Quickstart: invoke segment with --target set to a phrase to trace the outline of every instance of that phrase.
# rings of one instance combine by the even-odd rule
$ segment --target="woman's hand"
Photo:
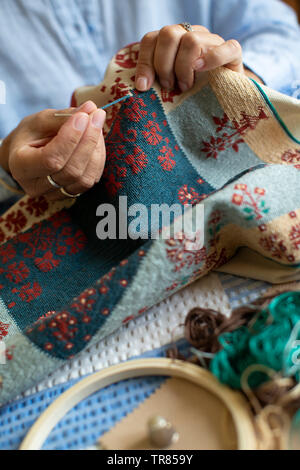
[[[66,197],[49,183],[47,176],[50,175],[55,182],[69,193],[73,195],[87,191],[101,178],[105,163],[105,145],[102,130],[106,115],[103,110],[98,110],[95,104],[89,101],[77,109],[73,108],[61,111],[48,110],[26,117],[20,124],[3,142],[0,155],[0,163],[3,168],[11,173],[13,177],[20,185],[26,193],[32,196],[44,195],[50,200],[64,199]],[[73,117],[55,117],[55,113],[72,113]]]
[[[149,89],[157,76],[162,87],[169,90],[175,87],[176,81],[181,91],[186,91],[193,86],[196,72],[203,72],[215,69],[220,66],[225,66],[236,72],[244,74],[245,70],[243,65],[242,50],[241,46],[238,41],[234,40],[227,41],[215,34],[210,33],[205,27],[197,25],[193,26],[193,31],[187,32],[182,26],[178,25],[166,26],[159,31],[151,32],[145,35],[141,42],[140,50],[136,74],[136,88],[140,91],[145,91]]]

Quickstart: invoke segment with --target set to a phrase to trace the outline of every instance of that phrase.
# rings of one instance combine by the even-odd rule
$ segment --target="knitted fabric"
[[[299,193],[300,133],[299,102],[261,87],[247,78],[222,68],[206,75],[187,93],[162,91],[157,82],[147,93],[137,93],[133,88],[139,45],[135,44],[120,51],[109,65],[104,82],[95,87],[87,87],[76,92],[73,99],[78,105],[89,99],[102,106],[132,91],[132,97],[109,109],[105,128],[107,161],[102,181],[74,203],[70,201],[51,204],[42,198],[24,198],[0,218],[0,336],[6,347],[6,365],[0,365],[1,382],[0,402],[3,403],[40,380],[62,363],[171,294],[228,261],[242,245],[270,259],[287,266],[296,272],[300,261],[300,197]],[[194,207],[187,213],[190,225],[198,204],[205,201],[204,248],[188,251],[188,230],[179,238],[99,240],[96,235],[97,207],[102,203],[114,204],[118,215],[118,196],[128,196],[128,206],[138,203],[150,208],[153,204],[191,203]]]

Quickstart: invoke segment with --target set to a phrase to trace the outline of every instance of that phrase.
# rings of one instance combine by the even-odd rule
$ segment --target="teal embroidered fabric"
[[[0,345],[5,346],[0,363],[0,403],[4,403],[40,380],[57,367],[81,352],[90,344],[101,339],[163,299],[228,261],[243,245],[297,274],[300,261],[300,206],[299,181],[300,147],[287,134],[256,85],[246,77],[221,69],[206,77],[189,92],[181,94],[177,90],[167,93],[156,84],[148,93],[137,93],[133,88],[138,45],[131,45],[118,53],[112,61],[103,84],[76,92],[74,99],[78,104],[89,96],[100,106],[132,91],[132,97],[110,110],[107,117],[106,137],[107,161],[102,181],[73,204],[58,209],[42,198],[24,198],[0,218]],[[151,222],[141,238],[98,239],[96,229],[100,219],[96,209],[103,203],[113,204],[119,221],[119,196],[127,197],[127,205],[142,204],[148,211],[155,204],[190,206],[185,215],[186,229],[178,237],[176,232],[178,220],[174,217],[170,223],[174,233],[170,237],[149,239]],[[203,245],[191,251],[189,236],[195,214],[200,204],[204,204]],[[293,125],[293,134],[300,129],[299,105],[293,100],[265,88],[265,93],[284,111],[291,109],[296,120]],[[162,220],[157,220],[157,227],[162,234],[167,228]],[[129,228],[134,219],[130,212],[123,221]],[[117,223],[117,231],[125,228]]]

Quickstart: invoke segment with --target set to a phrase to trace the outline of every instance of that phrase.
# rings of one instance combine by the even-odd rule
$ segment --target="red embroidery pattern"
[[[209,142],[203,141],[203,148],[200,150],[205,153],[207,158],[212,158],[217,159],[220,153],[221,153],[227,149],[233,149],[237,154],[239,150],[239,144],[244,142],[243,136],[250,130],[254,130],[260,120],[269,119],[262,107],[258,108],[259,113],[258,116],[251,116],[241,112],[241,118],[239,122],[235,120],[231,121],[225,113],[223,118],[213,117],[214,122],[216,126],[216,133],[218,134],[223,133],[218,137],[212,136]]]
[[[90,321],[90,316],[89,318],[87,314],[92,310],[95,303],[95,298],[93,298],[96,294],[96,289],[92,288],[85,290],[79,297],[75,298],[72,304],[71,303],[71,307],[79,313],[83,314],[83,321],[88,322]]]
[[[193,205],[201,201],[205,197],[199,195],[193,187],[189,187],[185,184],[179,189],[178,194],[178,198],[180,202],[184,205],[189,205],[187,204]]]
[[[174,155],[172,148],[169,146],[170,140],[166,137],[164,141],[166,145],[163,145],[160,151],[163,154],[158,156],[158,160],[163,170],[167,171],[171,171],[175,166],[177,162],[173,159]],[[162,143],[163,138],[161,134],[160,135],[161,130],[157,122],[149,120],[145,127],[150,131],[143,131],[142,134],[150,145],[156,146]],[[157,118],[156,113],[152,113],[152,116],[155,120],[156,116]]]
[[[28,216],[38,217],[44,213],[48,208],[48,202],[42,197],[37,198],[26,198],[19,202],[19,209],[7,211],[9,212],[0,218],[0,223],[5,228],[5,232],[1,227],[0,230],[0,244],[1,244],[8,240],[24,229],[28,221]]]
[[[121,322],[125,325],[131,321],[136,318],[136,316],[132,315],[131,315],[127,317]],[[138,311],[138,312],[137,316],[139,316],[143,314],[144,312],[148,310],[148,307],[144,307],[142,308]]]
[[[164,90],[166,89],[161,89],[161,98],[164,103],[168,102],[173,103],[174,101],[175,96],[177,96],[181,95],[182,91],[178,88],[175,89],[170,91]]]
[[[13,360],[13,352],[15,348],[15,346],[9,346],[11,347],[7,347],[5,351],[6,360],[9,361]]]
[[[19,210],[8,213],[5,220],[5,226],[9,231],[14,233],[15,234],[17,233],[25,227],[27,220],[26,216],[20,211],[22,210]]]
[[[161,151],[163,155],[158,156],[158,159],[161,165],[162,169],[166,171],[170,171],[175,167],[176,163],[176,161],[171,157],[174,157],[174,154],[170,146],[165,145],[159,150]],[[168,145],[169,141],[167,138],[165,140]]]
[[[148,158],[147,156],[139,146],[135,146],[133,150],[133,154],[129,155],[126,156],[125,161],[130,167],[133,174],[137,174],[138,173],[147,166],[148,162]],[[127,171],[126,167],[123,170],[124,172],[125,177],[127,173]]]
[[[285,259],[289,262],[295,262],[295,256],[288,252],[288,250],[283,240],[280,239],[280,234],[276,233],[271,233],[271,234],[261,238],[259,242],[262,248],[266,251],[270,253],[273,258],[276,258],[281,260]]]
[[[0,341],[4,339],[8,334],[8,330],[10,326],[10,324],[6,324],[0,321]]]
[[[25,259],[31,259],[34,266],[41,271],[46,273],[54,269],[60,265],[62,257],[69,255],[73,255],[79,252],[83,249],[87,242],[85,234],[80,230],[72,227],[71,222],[71,218],[66,211],[61,211],[48,219],[48,224],[41,223],[37,224],[29,231],[23,233],[19,233],[13,240],[5,245],[0,246],[0,259],[2,262],[0,269],[0,275],[3,275],[11,284],[20,284],[30,277],[31,268],[30,263],[26,263]],[[18,296],[21,300],[28,303],[37,298],[42,294],[42,288],[38,282],[29,282],[18,288],[14,288],[10,291]],[[33,200],[28,202],[23,201],[23,207],[27,206],[27,209],[37,214],[46,207],[42,201]],[[15,307],[16,302],[11,302],[7,305],[11,308]],[[17,254],[16,246],[22,247],[23,244],[23,248]]]
[[[99,285],[99,293],[103,295],[106,295],[109,291],[110,290],[107,284],[111,281],[114,276],[116,272],[116,268],[112,268],[110,272],[105,275],[100,279],[97,282],[98,287]],[[128,260],[124,260],[124,262],[126,261]]]
[[[243,211],[246,216],[246,220],[258,220],[262,218],[264,214],[268,213],[270,209],[266,207],[265,201],[260,199],[266,194],[265,189],[260,188],[256,187],[253,192],[253,194],[246,184],[237,184],[234,189],[242,192],[242,196],[241,194],[234,193],[232,199],[232,203],[238,206],[244,206]]]
[[[288,150],[283,154],[281,158],[283,162],[291,164],[299,164],[300,162],[300,150]]]
[[[39,198],[29,198],[25,200],[20,201],[20,207],[24,208],[29,215],[34,215],[35,217],[39,217],[46,212],[49,206],[49,205],[46,199],[42,197],[37,197]]]
[[[115,63],[119,66],[125,69],[128,69],[135,68],[137,64],[139,53],[139,43],[132,43],[124,48],[116,54],[115,59]]]
[[[129,88],[128,84],[122,82],[121,77],[116,77],[114,83],[111,87],[110,92],[110,99],[106,102],[110,103],[128,94]],[[118,115],[120,109],[123,103],[117,103],[107,109],[106,113],[106,120],[103,133],[105,137],[106,137],[113,123]],[[105,89],[100,90],[105,92]]]
[[[131,106],[127,107],[124,111],[124,113],[130,121],[137,123],[138,122],[144,117],[147,115],[147,111],[142,108],[146,108],[146,106],[142,98],[138,98],[134,100],[130,98],[130,102]]]
[[[16,263],[16,262],[10,265],[5,268],[0,268],[0,274],[5,274],[6,278],[12,282],[17,284],[20,283],[28,277],[30,273],[29,269],[23,261],[22,262]]]
[[[65,358],[71,358],[81,347],[82,342],[89,342],[101,324],[101,318],[110,314],[110,308],[103,305],[103,300],[113,306],[113,296],[115,296],[118,287],[125,288],[129,285],[126,277],[126,272],[122,271],[123,277],[117,279],[113,279],[117,272],[128,264],[130,260],[124,259],[119,263],[118,267],[112,268],[109,272],[96,282],[95,286],[87,289],[74,299],[67,309],[60,312],[49,312],[41,317],[26,330],[26,334],[34,336],[34,340],[46,351],[55,353],[59,350],[61,355]],[[144,256],[145,252],[141,249],[138,255],[140,257]],[[105,299],[100,298],[110,292],[111,296]],[[101,301],[98,310],[96,304],[101,299]],[[109,285],[112,280],[114,284]]]
[[[28,303],[37,298],[42,294],[42,288],[37,281],[32,283],[29,283],[23,286],[19,289],[15,288],[12,289],[12,293],[16,293],[19,294],[20,299],[23,301]]]
[[[221,223],[222,215],[220,211],[214,211],[211,215],[208,225],[209,229],[208,232],[210,236],[209,244],[212,248],[212,253],[208,255],[206,247],[190,252],[186,248],[189,241],[182,233],[180,239],[175,239],[167,240],[166,243],[168,245],[167,252],[168,259],[175,265],[174,272],[178,272],[187,266],[188,268],[195,266],[196,268],[186,277],[179,281],[175,282],[167,288],[167,291],[173,291],[186,285],[193,282],[208,271],[224,264],[228,261],[225,248],[218,250],[219,234],[221,227]]]
[[[162,140],[162,136],[158,133],[162,131],[161,130],[157,122],[150,120],[149,120],[147,124],[146,123],[145,128],[149,129],[149,131],[143,131],[142,134],[150,145],[155,146],[159,144]]]
[[[48,323],[51,330],[52,328],[54,338],[60,341],[65,341],[65,349],[69,350],[73,348],[74,344],[70,341],[73,340],[78,329],[75,325],[77,324],[77,319],[68,312],[64,311],[65,312],[60,313],[53,318],[54,319]],[[46,344],[46,349],[51,349],[50,343]]]
[[[177,238],[172,238],[166,241],[167,247],[167,256],[170,261],[175,265],[174,272],[179,272],[184,268],[194,266],[192,265],[197,265],[206,259],[206,248],[204,247],[199,250],[190,251],[188,248],[191,242],[184,233],[179,233],[181,234],[177,234]]]
[[[123,97],[123,96],[127,95],[128,91],[128,85],[124,83],[122,83],[122,81],[120,77],[116,77],[115,81],[111,88],[110,93],[112,98],[111,99],[109,102],[111,102]]]
[[[60,260],[55,260],[51,251],[49,251],[45,253],[43,257],[35,259],[34,263],[38,268],[41,271],[45,272],[49,272],[60,264]]]
[[[130,129],[126,131],[126,135],[123,133],[121,127],[122,118],[119,113],[114,122],[110,133],[106,140],[106,144],[109,156],[109,165],[106,166],[104,174],[104,179],[107,190],[112,196],[115,196],[123,186],[123,181],[128,175],[127,170],[129,169],[123,164],[126,163],[130,167],[133,174],[136,174],[143,170],[147,166],[148,162],[147,156],[143,151],[140,146],[134,145],[132,154],[126,154],[126,144],[136,142],[137,137],[137,133],[136,129]],[[123,111],[132,122],[137,122],[144,117],[147,113],[143,108],[146,106],[144,102],[141,98],[130,98],[128,101],[128,107]]]
[[[295,250],[299,250],[300,248],[300,223],[296,224],[298,225],[293,226],[289,234],[290,241],[293,243],[293,246]]]
[[[18,235],[13,243],[21,242],[26,245],[23,251],[24,258],[35,258],[34,263],[41,271],[47,272],[60,264],[60,260],[55,260],[53,255],[60,256],[64,256],[68,253],[75,254],[83,249],[87,242],[85,234],[79,229],[75,230],[70,226],[63,227],[59,233],[58,229],[64,224],[71,222],[71,218],[67,212],[63,211],[48,218],[48,225],[38,224],[30,231]],[[40,253],[44,255],[41,257],[35,257]]]
[[[146,169],[149,163],[149,155],[153,155],[154,149],[149,148],[147,153],[147,144],[152,147],[157,147],[155,159],[156,157],[163,171],[171,172],[176,165],[175,152],[180,151],[177,144],[171,147],[169,138],[165,134],[166,131],[161,126],[167,126],[167,121],[164,119],[161,124],[158,120],[158,112],[152,112],[150,116],[151,103],[157,99],[154,93],[150,97],[151,102],[149,106],[149,98],[147,94],[144,99],[141,95],[134,93],[134,96],[128,99],[124,105],[121,112],[118,113],[111,127],[110,132],[106,139],[107,155],[107,164],[104,172],[103,179],[108,193],[114,198],[124,186],[125,181],[131,174],[135,175]]]
[[[5,264],[16,256],[16,251],[12,244],[9,243],[5,246],[1,246],[0,249],[0,257],[2,261],[2,264]]]
[[[126,317],[126,318],[121,322],[125,325],[135,318],[134,315],[129,315],[131,316]]]

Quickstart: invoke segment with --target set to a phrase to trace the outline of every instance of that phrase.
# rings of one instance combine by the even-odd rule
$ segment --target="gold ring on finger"
[[[51,175],[48,175],[47,178],[48,182],[52,185],[51,186],[57,189],[61,189],[61,186],[54,181]]]
[[[81,196],[82,194],[83,193],[79,193],[75,195],[68,192],[64,187],[60,187],[60,190],[62,194],[69,198],[77,198]]]

